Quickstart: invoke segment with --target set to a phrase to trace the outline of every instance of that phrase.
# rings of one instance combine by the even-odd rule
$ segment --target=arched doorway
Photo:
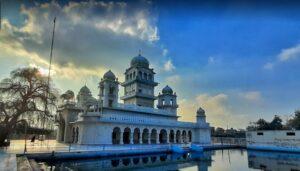
[[[175,135],[174,137],[174,132],[175,131],[171,130],[169,135],[169,139],[170,143],[174,143],[174,139]]]
[[[148,144],[149,142],[149,130],[146,128],[143,130],[142,139],[143,144]]]
[[[115,144],[120,144],[120,140],[121,136],[120,138],[121,135],[121,131],[119,127],[115,127],[113,130],[112,135],[112,143]]]
[[[134,144],[139,144],[140,140],[140,132],[139,128],[135,128],[134,130],[133,141]]]
[[[181,135],[179,130],[177,130],[176,135],[176,143],[180,143],[180,137]]]
[[[128,127],[124,129],[123,136],[123,143],[126,144],[130,144],[130,139],[131,137],[130,136],[131,132],[130,127],[129,129]]]
[[[157,133],[156,129],[152,129],[151,134],[151,144],[156,144],[157,142],[156,141],[157,137]]]
[[[183,130],[182,133],[182,142],[185,143],[187,142],[187,135],[185,130]]]
[[[191,142],[192,142],[192,132],[190,131],[188,131],[188,141]]]
[[[164,129],[163,128],[160,132],[159,137],[159,142],[163,144],[167,143],[167,131]]]

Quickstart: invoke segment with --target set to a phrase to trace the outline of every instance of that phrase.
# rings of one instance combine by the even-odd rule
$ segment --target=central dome
[[[140,67],[149,68],[149,61],[144,57],[139,54],[138,56],[134,57],[131,61],[131,67]]]

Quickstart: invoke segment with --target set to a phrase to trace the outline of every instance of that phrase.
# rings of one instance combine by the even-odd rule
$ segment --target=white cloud
[[[281,51],[277,56],[277,59],[275,61],[266,63],[263,67],[265,69],[269,70],[273,69],[275,65],[280,63],[289,61],[300,57],[300,44],[298,44],[294,46],[289,48],[283,49]]]
[[[181,77],[178,75],[171,75],[173,76],[166,77],[166,83],[170,85],[176,85],[180,83],[181,81]]]
[[[166,61],[164,65],[164,70],[167,71],[172,71],[176,68],[175,67],[173,64],[171,59],[170,59]]]
[[[84,77],[81,73],[96,75],[100,75],[106,67],[115,67],[117,70],[123,62],[116,63],[112,66],[106,65],[113,63],[112,59],[121,56],[117,61],[130,61],[128,54],[136,55],[128,52],[136,50],[133,48],[141,48],[156,54],[161,53],[161,48],[154,47],[152,43],[159,40],[158,30],[155,21],[148,11],[150,7],[148,2],[141,8],[134,8],[123,2],[98,2],[94,1],[84,2],[71,2],[65,5],[60,5],[54,1],[47,3],[35,3],[34,6],[28,7],[21,5],[20,14],[26,18],[23,25],[17,27],[11,24],[9,20],[5,19],[2,20],[2,29],[0,33],[0,58],[4,58],[17,57],[27,61],[27,64],[38,66],[42,68],[47,68],[49,55],[49,43],[53,25],[52,21],[55,16],[57,17],[54,50],[53,70],[60,70],[55,72],[58,77]],[[121,49],[118,53],[114,49]],[[65,72],[60,71],[65,69]]]
[[[250,92],[245,92],[239,93],[240,97],[242,97],[242,98],[252,102],[260,102],[262,101],[262,97],[261,92],[257,91],[248,91]]]
[[[279,61],[283,61],[282,62],[293,59],[300,57],[300,44],[297,44],[296,46],[285,49],[284,48],[278,56]]]
[[[165,56],[167,56],[168,52],[168,49],[163,49],[162,55]]]

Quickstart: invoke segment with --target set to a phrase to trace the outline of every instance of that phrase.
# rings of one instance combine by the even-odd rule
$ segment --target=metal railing
[[[217,145],[231,145],[246,146],[246,138],[240,138],[224,137],[213,137],[211,138],[212,140],[212,144]]]

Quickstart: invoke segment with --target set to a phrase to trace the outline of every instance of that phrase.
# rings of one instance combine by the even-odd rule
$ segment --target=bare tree
[[[48,110],[45,111],[45,103],[48,107],[46,109],[52,108],[56,106],[56,97],[54,92],[52,88],[48,86],[47,77],[41,74],[37,68],[20,68],[11,72],[10,78],[3,79],[0,83],[0,146],[3,146],[5,141],[14,130],[16,127],[17,123],[22,121],[21,116],[30,117],[34,115],[39,115],[44,118],[51,116]]]

